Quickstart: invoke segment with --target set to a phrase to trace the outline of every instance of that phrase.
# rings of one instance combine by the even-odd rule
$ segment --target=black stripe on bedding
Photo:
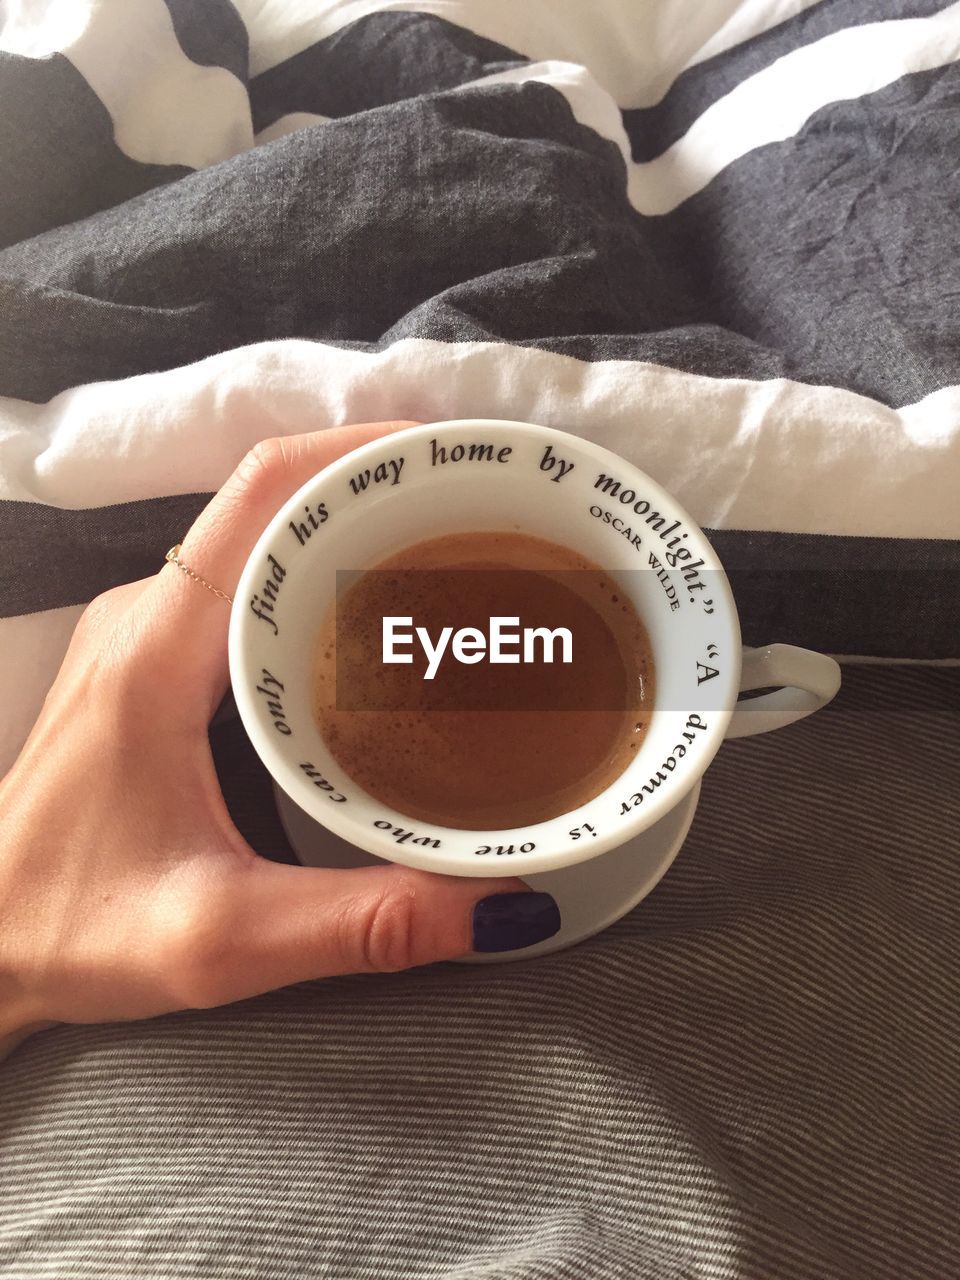
[[[846,388],[896,407],[913,403],[941,387],[960,383],[960,258],[955,251],[960,203],[960,167],[955,162],[960,63],[908,75],[871,95],[831,104],[814,114],[795,137],[757,149],[729,165],[706,187],[643,231],[661,255],[670,255],[672,281],[683,280],[702,317],[765,348],[783,353],[786,374],[794,379]]]
[[[63,389],[101,380],[111,380],[157,370],[170,369],[224,349],[242,344],[243,338],[236,328],[236,317],[228,303],[205,297],[178,307],[108,301],[86,292],[69,290],[24,280],[3,280],[0,265],[0,312],[4,317],[0,332],[0,393],[43,403]]]
[[[164,0],[170,14],[178,41],[186,56],[199,65],[223,67],[245,83],[248,77],[249,57],[249,40],[246,26],[230,0],[203,0],[202,5],[195,0]]]
[[[73,384],[174,367],[244,343],[289,336],[365,345],[406,335],[456,340],[476,336],[520,342],[580,333],[674,328],[693,319],[693,307],[659,264],[627,202],[622,159],[615,145],[575,121],[563,96],[541,84],[525,83],[412,98],[280,138],[141,197],[134,214],[129,205],[0,251],[0,281],[7,280],[0,366],[0,393],[42,402]],[[72,349],[86,372],[79,377]]]
[[[873,0],[822,0],[781,23],[681,73],[659,103],[649,107],[623,110],[623,118],[635,161],[647,161],[653,159],[682,137],[701,114],[740,83],[796,49],[842,30],[876,22],[929,16],[947,7],[951,0],[886,0],[881,7]]]
[[[714,376],[779,377],[852,389],[898,407],[960,380],[960,260],[951,248],[960,194],[960,170],[951,164],[960,68],[955,64],[906,77],[866,98],[832,104],[814,115],[798,136],[744,155],[668,216],[641,219],[627,202],[622,159],[615,145],[575,121],[563,96],[543,84],[504,85],[408,99],[290,135],[138,197],[137,211],[111,209],[0,252],[0,281],[6,279],[0,393],[41,401],[75,383],[171,368],[243,343],[294,335],[373,350],[398,338],[504,340],[599,360],[628,355]],[[296,291],[276,287],[294,278]]]
[[[745,643],[789,642],[841,654],[929,659],[960,658],[960,541],[877,538],[721,530],[706,531],[727,570],[739,606]],[[36,503],[0,500],[0,546],[4,547],[0,584],[3,617],[84,603],[113,586],[158,572],[168,547],[180,541],[211,494],[187,494],[80,510],[66,510]]]
[[[59,52],[44,58],[31,58],[0,51],[0,175],[4,175],[0,200],[0,248],[78,220],[122,202],[145,191],[167,184],[192,171],[185,166],[144,164],[127,157],[115,144],[112,118],[104,105],[72,63]]]
[[[744,642],[751,645],[787,642],[832,653],[890,658],[908,657],[928,660],[960,657],[960,540],[865,537],[731,530],[706,530],[726,570],[740,611]]]
[[[166,551],[180,541],[212,495],[208,493],[169,496],[88,509],[64,509],[38,503],[0,500],[0,546],[4,547],[0,567],[0,616],[6,617],[86,603],[109,588],[146,577],[162,568]]]
[[[337,118],[413,96],[454,88],[527,60],[513,51],[433,15],[409,12],[384,12],[363,17],[254,78],[249,88],[255,133],[289,112],[308,112]]]

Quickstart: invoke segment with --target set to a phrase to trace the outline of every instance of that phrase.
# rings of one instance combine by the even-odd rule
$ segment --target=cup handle
[[[840,667],[832,658],[806,649],[784,644],[775,644],[755,649],[744,648],[740,692],[780,686],[770,693],[738,703],[735,707],[725,735],[727,739],[753,735],[783,727],[811,714],[829,703],[839,690],[841,679]]]

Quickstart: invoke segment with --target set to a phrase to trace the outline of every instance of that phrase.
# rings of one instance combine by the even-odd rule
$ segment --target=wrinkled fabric
[[[960,682],[957,670],[848,667],[843,690],[829,710],[770,736],[726,744],[708,772],[688,842],[655,892],[613,929],[563,954],[489,968],[448,965],[404,974],[311,983],[228,1008],[120,1026],[57,1029],[25,1042],[0,1071],[0,1276],[173,1280],[197,1276],[356,1280],[771,1280],[943,1280],[956,1269],[960,1172],[954,1122],[960,1105],[958,967]],[[243,834],[265,854],[290,859],[266,777],[234,716],[210,732],[226,798]]]
[[[960,359],[956,152],[960,7],[926,0],[742,3],[516,0],[72,0],[70,6],[23,0],[0,17],[0,771],[12,763],[42,704],[85,603],[108,587],[148,575],[257,440],[357,421],[489,417],[540,422],[592,438],[651,474],[703,525],[729,571],[747,642],[791,641],[846,657],[844,690],[827,710],[772,737],[727,745],[709,771],[689,841],[655,893],[609,932],[565,954],[481,971],[463,967],[305,985],[227,1009],[124,1026],[58,1029],[26,1042],[0,1076],[0,1277],[331,1278],[338,1280],[812,1280],[942,1280],[956,1270],[957,1147],[958,686],[956,669],[850,663],[960,659]],[[227,706],[210,733],[233,819],[260,854],[291,860],[266,777]]]

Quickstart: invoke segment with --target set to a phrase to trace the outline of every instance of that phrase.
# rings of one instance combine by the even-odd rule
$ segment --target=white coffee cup
[[[426,424],[364,445],[317,474],[278,511],[257,543],[241,575],[230,618],[229,665],[235,700],[250,740],[274,779],[302,810],[351,844],[381,858],[441,873],[472,876],[539,874],[593,858],[630,840],[667,814],[696,784],[725,738],[762,732],[789,724],[826,705],[839,689],[840,669],[831,658],[784,644],[742,651],[738,616],[728,580],[707,538],[675,500],[644,473],[611,452],[576,436],[527,423],[477,419]],[[311,677],[318,631],[336,599],[337,571],[370,569],[403,547],[442,535],[485,530],[519,531],[568,546],[609,572],[632,600],[649,633],[657,678],[650,728],[630,766],[594,800],[543,823],[504,830],[462,830],[414,820],[365,793],[336,763],[313,717]],[[775,689],[738,705],[740,691]]]

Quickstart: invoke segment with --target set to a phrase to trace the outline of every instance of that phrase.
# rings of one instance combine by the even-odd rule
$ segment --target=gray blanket
[[[832,711],[765,738],[726,744],[707,777],[688,845],[652,897],[606,934],[558,956],[482,970],[458,966],[305,985],[226,1009],[132,1025],[52,1030],[24,1045],[3,1068],[0,1096],[0,1274],[16,1278],[348,1280],[945,1280],[958,1272],[960,1180],[956,1131],[960,1110],[958,972],[960,683],[958,671],[850,668]],[[215,729],[215,743],[240,827],[277,857],[283,848],[266,778],[232,720]]]

